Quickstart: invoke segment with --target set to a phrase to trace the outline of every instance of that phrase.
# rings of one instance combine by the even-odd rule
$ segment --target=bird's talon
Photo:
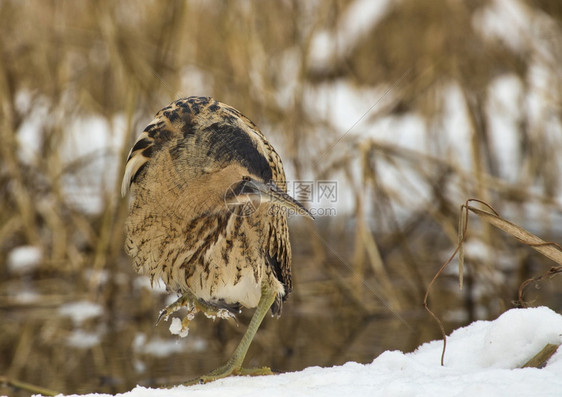
[[[168,306],[167,308],[161,310],[157,319],[156,324],[157,325],[159,324],[162,319],[164,319],[164,321],[168,321],[169,316],[176,310],[171,311]]]
[[[161,320],[168,321],[170,315],[185,307],[187,308],[188,312],[186,316],[189,320],[193,319],[198,310],[197,304],[193,302],[193,297],[189,294],[184,294],[175,301],[160,311],[159,315],[155,324],[159,324]]]

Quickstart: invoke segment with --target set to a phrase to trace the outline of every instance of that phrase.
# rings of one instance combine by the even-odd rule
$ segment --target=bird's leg
[[[266,375],[273,374],[269,367],[245,369],[241,367],[249,347],[256,333],[266,314],[275,300],[276,292],[272,291],[269,287],[262,285],[262,292],[260,300],[248,327],[239,344],[236,348],[233,354],[226,364],[213,371],[208,374],[195,379],[186,384],[206,383],[232,375]]]

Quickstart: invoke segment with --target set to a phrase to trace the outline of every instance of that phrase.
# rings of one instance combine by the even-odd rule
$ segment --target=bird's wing
[[[275,225],[270,228],[268,244],[269,251],[267,256],[268,260],[268,264],[272,269],[276,277],[284,285],[285,293],[283,297],[278,296],[271,307],[273,315],[281,315],[282,304],[292,290],[291,261],[291,248],[289,238],[288,228],[286,215],[277,217],[273,221]]]
[[[161,110],[139,136],[129,153],[121,188],[122,197],[126,195],[131,185],[147,164],[152,156],[153,152],[161,147],[171,137],[173,129],[165,127],[170,127],[170,121],[167,117],[162,117]]]

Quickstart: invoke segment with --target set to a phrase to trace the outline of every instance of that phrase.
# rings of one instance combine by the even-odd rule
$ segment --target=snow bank
[[[299,372],[261,377],[232,377],[204,385],[179,386],[169,389],[151,389],[138,386],[129,392],[118,395],[123,397],[236,396],[320,396],[324,397],[348,395],[359,396],[481,396],[562,396],[562,348],[554,354],[543,369],[518,368],[541,350],[547,343],[562,344],[562,316],[545,307],[528,309],[514,309],[507,312],[494,321],[479,321],[453,332],[448,339],[445,366],[439,365],[442,346],[442,341],[435,341],[422,345],[416,352],[406,354],[398,351],[386,351],[369,364],[348,363],[342,366],[328,368],[312,367]],[[89,397],[109,395],[90,394]]]

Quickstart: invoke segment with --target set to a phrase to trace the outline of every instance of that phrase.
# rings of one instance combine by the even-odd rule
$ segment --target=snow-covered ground
[[[434,341],[423,345],[411,354],[397,351],[386,351],[369,364],[348,363],[344,365],[329,368],[311,367],[299,372],[260,377],[232,377],[204,385],[178,386],[168,389],[151,389],[138,386],[131,391],[118,395],[126,397],[233,396],[323,396],[532,396],[562,396],[562,347],[557,351],[542,369],[520,367],[536,354],[547,344],[562,344],[562,315],[544,307],[525,309],[512,309],[493,321],[478,321],[453,332],[448,339],[444,366],[439,365],[443,341]],[[90,394],[91,397],[108,395]]]

